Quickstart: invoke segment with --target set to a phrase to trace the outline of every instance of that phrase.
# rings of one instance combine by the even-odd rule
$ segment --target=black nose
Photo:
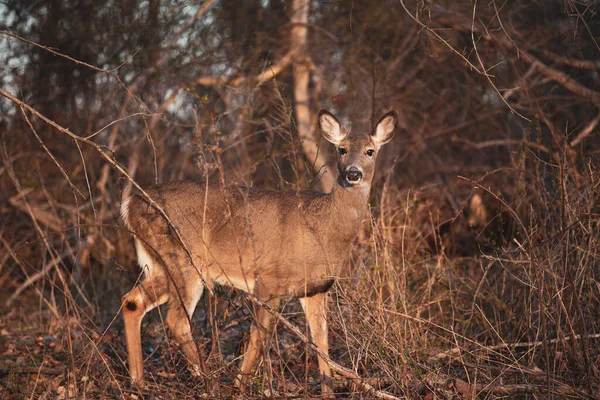
[[[363,175],[361,171],[354,167],[350,167],[346,172],[346,179],[350,182],[357,182],[362,179]]]

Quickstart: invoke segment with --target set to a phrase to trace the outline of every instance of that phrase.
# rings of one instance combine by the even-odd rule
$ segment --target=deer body
[[[319,291],[318,287],[338,276],[365,213],[367,204],[364,193],[350,193],[360,189],[336,190],[329,194],[311,191],[295,192],[279,192],[233,187],[226,190],[192,182],[175,182],[146,191],[164,209],[169,210],[169,217],[183,238],[192,238],[188,243],[196,265],[203,268],[198,272],[187,258],[176,238],[172,236],[171,229],[160,213],[139,196],[132,197],[124,206],[125,222],[133,232],[144,232],[139,244],[151,259],[156,257],[151,249],[165,248],[167,243],[177,251],[177,273],[195,279],[227,285],[252,293],[258,280],[262,297],[305,297],[305,291],[315,294]],[[161,264],[153,261],[151,265],[144,265],[148,276],[165,273]]]
[[[219,284],[231,286],[250,293],[270,305],[276,306],[280,297],[299,297],[305,311],[313,341],[327,353],[326,293],[333,284],[348,256],[351,244],[366,213],[370,186],[374,171],[376,153],[380,146],[391,139],[396,121],[396,113],[385,114],[372,134],[347,134],[332,114],[320,111],[319,124],[324,137],[339,147],[338,166],[340,173],[337,185],[331,193],[325,194],[317,191],[281,192],[240,187],[218,188],[203,183],[177,182],[160,185],[147,191],[148,196],[166,212],[172,224],[168,223],[157,208],[137,194],[122,202],[121,212],[126,226],[134,233],[138,262],[144,271],[145,279],[122,299],[131,378],[137,385],[143,381],[143,365],[141,349],[140,324],[145,313],[160,304],[168,303],[167,323],[195,372],[200,373],[201,359],[192,337],[189,322],[205,285]],[[251,373],[271,317],[268,311],[259,307],[255,312],[256,323],[252,328],[238,383],[243,384]],[[330,378],[331,372],[327,364],[319,357],[319,368],[322,375]],[[193,262],[172,230],[176,230],[190,251]],[[322,390],[330,391],[325,384]]]

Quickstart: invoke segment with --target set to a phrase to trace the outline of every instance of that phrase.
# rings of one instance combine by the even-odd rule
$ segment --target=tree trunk
[[[309,67],[310,61],[306,48],[307,36],[307,28],[310,0],[293,0],[293,14],[291,18],[292,25],[291,34],[291,45],[294,56],[294,66],[293,70],[294,86],[295,115],[298,133],[301,141],[303,151],[308,161],[317,175],[317,180],[321,189],[326,192],[330,192],[333,187],[334,179],[332,173],[327,170],[325,157],[319,150],[318,143],[311,120],[310,99],[308,90],[310,73]]]

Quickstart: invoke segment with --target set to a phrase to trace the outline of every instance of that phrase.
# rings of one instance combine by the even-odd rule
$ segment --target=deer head
[[[378,122],[371,133],[352,133],[345,130],[335,116],[326,110],[320,110],[318,114],[319,127],[325,139],[335,145],[337,150],[338,170],[338,183],[344,187],[362,186],[369,187],[373,178],[376,159],[381,146],[389,142],[393,137],[398,116],[395,111],[387,112]]]

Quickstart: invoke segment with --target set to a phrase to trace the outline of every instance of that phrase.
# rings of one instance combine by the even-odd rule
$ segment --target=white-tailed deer
[[[144,272],[144,280],[122,298],[122,306],[131,380],[135,384],[143,384],[143,364],[140,327],[143,316],[157,306],[168,302],[166,322],[190,364],[192,372],[200,375],[201,357],[191,335],[190,319],[206,285],[218,284],[230,286],[251,293],[260,300],[276,308],[280,297],[298,297],[304,310],[313,342],[328,355],[328,332],[326,314],[326,294],[349,256],[351,243],[357,234],[365,214],[377,156],[381,146],[392,139],[398,115],[392,111],[382,117],[371,133],[348,133],[331,113],[321,109],[318,115],[318,123],[323,136],[337,147],[337,166],[339,174],[335,188],[328,194],[315,191],[271,191],[238,187],[217,188],[204,183],[178,182],[159,185],[147,191],[148,196],[167,214],[172,226],[164,217],[161,211],[148,200],[138,195],[126,199],[121,206],[121,213],[126,226],[134,233],[138,262]],[[244,386],[254,366],[272,316],[265,308],[257,307],[238,381],[238,386]],[[319,357],[318,364],[323,379],[322,390],[328,393],[331,370],[325,361]]]

